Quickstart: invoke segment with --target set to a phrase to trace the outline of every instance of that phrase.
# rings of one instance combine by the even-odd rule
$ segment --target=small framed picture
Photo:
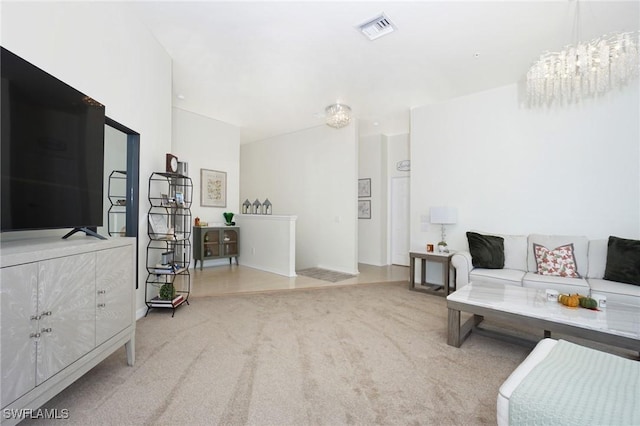
[[[176,192],[175,195],[175,201],[177,205],[177,206],[182,207],[184,206],[184,196],[182,192]]]
[[[149,219],[149,223],[151,227],[151,233],[155,234],[155,238],[163,238],[167,236],[170,232],[165,215],[159,214],[153,214],[151,213],[148,215]]]
[[[358,219],[371,219],[371,200],[359,200],[358,203]]]
[[[161,205],[164,206],[168,206],[170,205],[170,201],[167,194],[161,194]]]
[[[360,198],[367,197],[371,197],[371,179],[369,178],[358,179],[358,197]]]

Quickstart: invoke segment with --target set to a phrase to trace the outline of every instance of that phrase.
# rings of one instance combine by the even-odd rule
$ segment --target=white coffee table
[[[458,348],[469,334],[485,317],[505,320],[511,323],[537,328],[544,331],[544,337],[550,337],[552,332],[561,333],[640,352],[640,309],[636,306],[608,302],[606,309],[597,311],[581,308],[570,308],[555,302],[547,302],[544,290],[526,288],[515,286],[475,281],[447,296],[448,318],[448,344]],[[461,325],[461,311],[475,314]]]

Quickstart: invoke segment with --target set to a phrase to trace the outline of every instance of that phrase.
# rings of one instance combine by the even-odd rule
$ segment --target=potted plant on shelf
[[[226,226],[231,226],[235,225],[235,222],[232,221],[234,214],[235,213],[229,212],[224,212],[223,215],[224,219],[225,217],[225,222]]]
[[[159,291],[159,298],[163,300],[172,300],[176,297],[176,292],[175,288],[172,283],[166,283],[161,286],[161,287]]]

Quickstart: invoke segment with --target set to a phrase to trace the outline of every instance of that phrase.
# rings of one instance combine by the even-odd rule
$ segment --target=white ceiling
[[[587,40],[611,31],[627,31],[640,29],[640,1],[559,1],[497,1],[329,2],[287,1],[283,2],[155,1],[129,3],[173,59],[173,101],[175,106],[238,126],[244,143],[324,124],[324,107],[337,101],[351,105],[361,134],[378,133],[392,134],[409,132],[409,108],[523,80],[530,64],[545,50],[557,50],[580,39]],[[372,42],[367,39],[355,28],[383,11],[399,29]],[[576,20],[576,4],[580,12]]]

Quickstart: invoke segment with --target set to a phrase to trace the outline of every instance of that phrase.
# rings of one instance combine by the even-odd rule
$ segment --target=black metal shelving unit
[[[145,287],[145,300],[147,307],[147,315],[152,308],[172,309],[172,317],[178,307],[187,304],[190,292],[191,282],[189,268],[191,256],[191,249],[190,238],[192,229],[191,224],[191,207],[193,191],[192,180],[187,176],[175,173],[153,172],[149,178],[149,195],[148,230],[149,242],[147,246],[147,257],[146,266],[148,274]]]

